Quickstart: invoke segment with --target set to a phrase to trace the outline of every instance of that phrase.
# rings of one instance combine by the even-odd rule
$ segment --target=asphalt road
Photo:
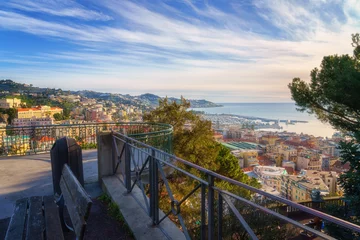
[[[52,177],[51,169],[50,154],[45,154],[24,156],[20,156],[4,157],[0,158],[0,219],[10,217],[13,211],[14,204],[16,200],[24,197],[49,195],[53,194]],[[85,184],[85,188],[92,198],[101,193],[101,190],[97,182],[97,150],[83,150],[83,163]]]

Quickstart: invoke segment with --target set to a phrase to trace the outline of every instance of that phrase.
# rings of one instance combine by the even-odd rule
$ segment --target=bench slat
[[[38,196],[34,197],[30,197],[29,204],[29,209],[27,227],[26,240],[40,240],[44,238],[44,219],[42,211],[42,197]]]
[[[85,221],[87,220],[92,202],[89,196],[79,182],[67,164],[65,164],[62,173],[62,177],[65,181],[67,185],[75,205],[78,206],[78,211],[81,216],[84,217]]]
[[[71,193],[69,190],[63,177],[61,177],[60,184],[61,191],[64,198],[65,204],[67,208],[73,227],[75,234],[81,239],[80,235],[81,236],[83,236],[84,228],[86,223],[84,218],[80,216],[77,207],[72,199]]]
[[[27,210],[27,198],[23,198],[16,201],[15,208],[14,212],[11,218],[7,232],[5,238],[5,240],[22,240],[23,238],[23,231],[25,226],[25,222]]]
[[[44,205],[45,225],[46,239],[49,240],[63,240],[64,238],[60,220],[58,207],[57,206],[52,196],[44,196],[43,199]]]

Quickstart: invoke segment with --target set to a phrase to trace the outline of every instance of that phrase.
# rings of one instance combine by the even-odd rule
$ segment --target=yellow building
[[[240,157],[244,159],[244,166],[247,167],[248,167],[260,164],[259,163],[257,158],[258,156],[258,152],[253,150],[242,150],[240,154],[239,153]]]
[[[5,99],[0,99],[0,108],[6,108],[4,109],[15,108],[20,107],[21,103],[21,100],[17,98],[6,99],[4,98]]]
[[[40,107],[30,108],[19,108],[18,111],[18,117],[19,119],[24,118],[31,118],[35,117],[36,118],[53,117],[54,114],[59,113],[61,114],[63,111],[63,109],[57,107],[41,106]]]
[[[269,145],[275,145],[277,140],[279,139],[277,136],[273,135],[264,135],[266,136],[262,136],[262,140],[267,142]]]

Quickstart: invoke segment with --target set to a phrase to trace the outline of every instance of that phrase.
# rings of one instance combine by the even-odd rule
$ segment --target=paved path
[[[16,156],[0,158],[0,219],[10,217],[13,211],[13,207],[16,200],[25,197],[40,195],[40,196],[53,194],[52,177],[51,170],[50,153],[44,154],[24,156]],[[99,195],[101,191],[97,182],[97,150],[83,150],[83,163],[85,184],[85,188],[92,197]]]

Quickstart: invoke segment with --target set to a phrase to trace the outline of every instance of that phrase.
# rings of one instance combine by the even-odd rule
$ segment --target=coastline
[[[205,114],[212,114],[220,116],[228,115],[229,116],[243,117],[252,121],[263,119],[267,121],[276,123],[279,119],[280,120],[278,125],[282,128],[272,128],[266,127],[263,131],[272,131],[283,132],[283,131],[307,134],[317,137],[330,137],[337,131],[328,124],[320,121],[314,116],[303,112],[297,111],[294,103],[230,103],[226,104],[223,104],[223,107],[196,108],[191,108],[189,109],[198,112],[202,112]],[[254,116],[260,116],[258,117],[252,117]],[[256,130],[263,129],[261,128]]]

